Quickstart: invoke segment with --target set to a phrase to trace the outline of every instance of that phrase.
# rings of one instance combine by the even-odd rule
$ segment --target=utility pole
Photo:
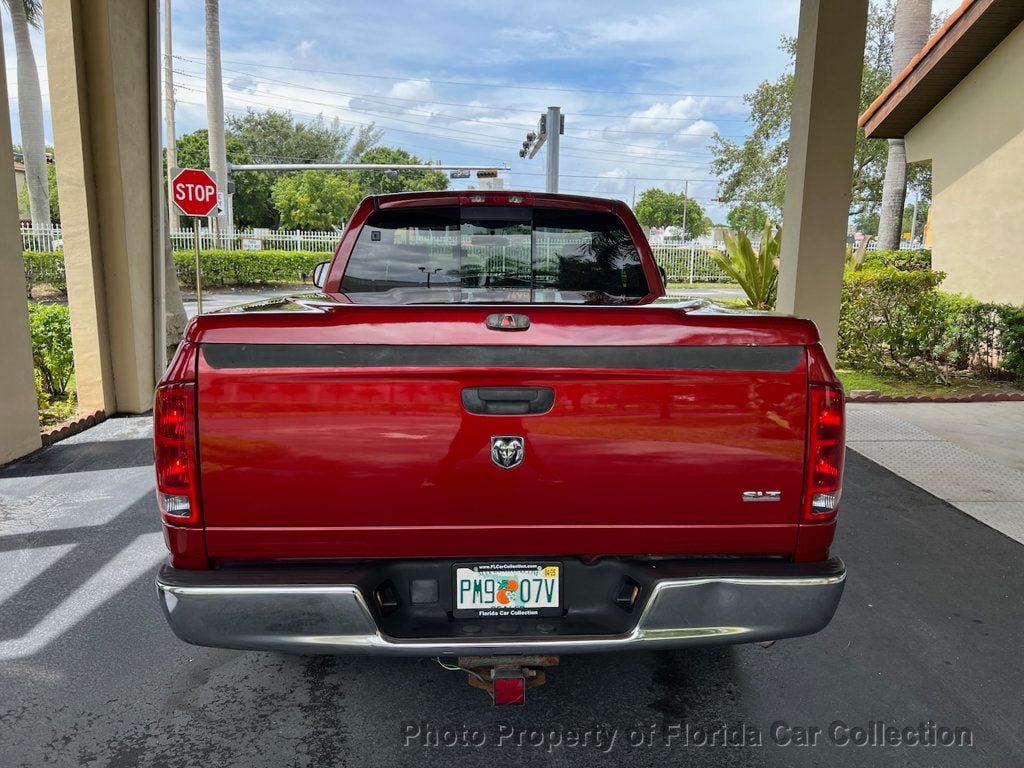
[[[560,111],[560,107],[549,107],[546,113],[540,116],[537,132],[528,132],[519,152],[520,157],[533,159],[544,144],[548,142],[545,191],[554,194],[558,191],[559,175],[559,163],[560,137],[564,132],[564,116]]]
[[[221,211],[212,219],[218,226],[218,235],[224,238],[232,228],[231,201],[228,181],[225,139],[225,127],[221,57],[221,44],[219,18],[219,0],[206,0],[205,5],[207,90],[206,97],[210,167],[217,181],[219,199],[223,201]]]
[[[173,169],[177,168],[176,151],[176,140],[174,116],[173,67],[172,44],[171,0],[164,0],[163,63],[165,129],[167,146],[166,151],[168,174],[168,224],[171,232],[177,232],[179,228],[179,217],[173,201],[170,188]]]
[[[685,244],[687,237],[686,227],[687,225],[688,203],[688,186],[689,182],[687,179],[684,183],[683,204],[682,218],[683,242]]]

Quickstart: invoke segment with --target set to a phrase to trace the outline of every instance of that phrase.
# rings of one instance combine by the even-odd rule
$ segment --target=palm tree
[[[225,235],[230,223],[230,210],[227,189],[227,178],[224,111],[219,18],[219,0],[205,0],[206,48],[206,92],[210,168],[215,174],[219,192],[224,202],[224,210],[217,217],[220,233]]]
[[[887,250],[899,249],[906,194],[906,153],[904,139],[888,139],[888,157],[883,187],[879,224],[878,247]],[[893,76],[902,71],[923,47],[928,37],[931,19],[932,0],[898,0],[895,8],[892,71]]]
[[[3,0],[11,17],[16,53],[18,88],[18,108],[27,187],[29,191],[30,211],[33,228],[49,230],[51,223],[50,216],[46,150],[43,126],[43,112],[40,85],[29,33],[29,26],[38,28],[41,20],[41,0]]]

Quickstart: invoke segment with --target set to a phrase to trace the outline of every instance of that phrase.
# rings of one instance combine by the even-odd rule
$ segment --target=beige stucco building
[[[870,138],[905,138],[908,161],[933,161],[933,203],[931,213],[932,268],[948,273],[942,288],[984,300],[1024,305],[1024,266],[1019,255],[1024,238],[1024,0],[966,0],[860,119]]]

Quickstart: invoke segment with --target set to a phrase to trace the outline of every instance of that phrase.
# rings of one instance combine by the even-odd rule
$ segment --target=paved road
[[[312,286],[292,286],[294,287],[261,288],[255,287],[231,289],[220,289],[204,291],[203,296],[203,308],[206,312],[247,303],[259,301],[278,296],[286,296],[313,290]],[[185,291],[182,296],[187,317],[192,318],[197,314],[197,304],[195,291]]]
[[[116,419],[0,471],[0,766],[368,766],[479,765],[540,764],[594,766],[686,765],[803,766],[1011,766],[1024,764],[1024,674],[1020,638],[1024,632],[1024,547],[851,453],[838,550],[852,573],[842,605],[832,625],[817,636],[775,644],[682,652],[568,657],[522,710],[490,709],[482,694],[428,660],[385,660],[287,656],[194,648],[174,640],[158,611],[152,579],[163,550],[153,506],[147,418]],[[924,722],[971,729],[971,747],[834,746],[827,730],[833,721],[865,727],[875,720],[905,728]],[[721,726],[746,726],[762,745],[736,746],[628,745],[629,728],[660,733],[677,725],[719,733]],[[422,746],[423,736],[404,747],[403,734],[466,725],[481,747]],[[771,738],[776,721],[793,728],[822,728],[815,747],[780,746]],[[587,746],[549,748],[548,732],[589,731]],[[613,728],[616,740],[607,753],[595,746],[594,726]],[[500,740],[511,728],[524,735]]]

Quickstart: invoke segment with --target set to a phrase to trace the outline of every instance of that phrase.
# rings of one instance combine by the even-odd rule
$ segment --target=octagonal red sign
[[[217,210],[217,185],[214,177],[210,172],[200,169],[181,169],[173,178],[171,184],[171,192],[174,203],[181,213],[187,216],[202,217],[209,216]]]

